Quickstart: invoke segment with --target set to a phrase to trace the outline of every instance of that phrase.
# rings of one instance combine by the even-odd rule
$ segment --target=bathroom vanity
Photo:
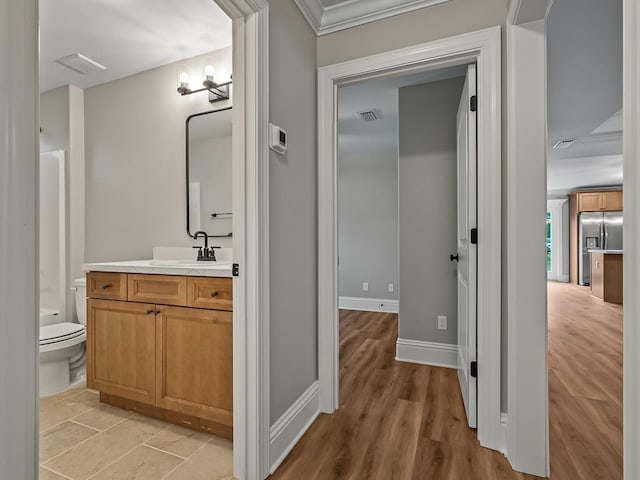
[[[159,262],[149,261],[87,264],[87,385],[100,392],[101,402],[227,438],[232,438],[233,414],[232,322],[233,298],[231,265]]]

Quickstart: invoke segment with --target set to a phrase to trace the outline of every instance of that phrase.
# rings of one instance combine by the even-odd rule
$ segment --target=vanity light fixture
[[[232,83],[232,79],[227,82],[221,83],[217,83],[214,78],[215,71],[212,65],[207,64],[203,68],[203,77],[204,79],[202,83],[203,87],[198,89],[192,90],[189,85],[190,80],[190,76],[188,72],[185,68],[182,68],[178,75],[178,83],[177,92],[182,96],[189,95],[205,91],[209,91],[209,102],[212,103],[229,100],[230,98],[230,86]]]

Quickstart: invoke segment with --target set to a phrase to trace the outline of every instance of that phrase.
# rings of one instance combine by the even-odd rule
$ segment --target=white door
[[[458,305],[458,375],[469,426],[475,428],[477,421],[477,395],[476,378],[477,330],[476,315],[477,293],[477,238],[472,238],[472,229],[476,228],[477,211],[476,178],[477,161],[476,126],[476,111],[472,104],[476,95],[476,65],[469,65],[457,116],[457,271]],[[456,257],[452,255],[452,260],[456,260]]]

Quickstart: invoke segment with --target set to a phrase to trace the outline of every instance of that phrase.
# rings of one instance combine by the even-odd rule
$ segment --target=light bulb
[[[179,76],[180,83],[184,86],[188,86],[190,78],[189,73],[182,71]]]
[[[211,65],[205,65],[204,69],[204,73],[205,77],[213,77],[215,71],[213,66]]]

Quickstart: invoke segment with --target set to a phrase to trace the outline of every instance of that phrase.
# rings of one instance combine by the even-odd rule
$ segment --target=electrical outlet
[[[445,316],[439,316],[437,317],[438,325],[438,329],[441,330],[447,330],[447,317]]]
[[[367,291],[369,290],[369,286],[368,282],[363,282],[363,291]]]
[[[388,292],[393,292],[394,290],[394,285],[393,283],[389,283],[388,286]]]

